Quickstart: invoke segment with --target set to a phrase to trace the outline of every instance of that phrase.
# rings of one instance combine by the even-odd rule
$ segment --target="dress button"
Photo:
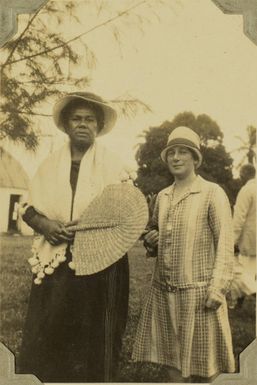
[[[177,286],[171,285],[166,282],[166,290],[169,292],[173,293],[177,292]]]

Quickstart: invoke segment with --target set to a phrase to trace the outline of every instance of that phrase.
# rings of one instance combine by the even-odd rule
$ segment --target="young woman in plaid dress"
[[[233,239],[231,214],[229,202],[225,193],[217,184],[206,181],[195,173],[202,161],[199,136],[188,127],[178,127],[171,133],[167,145],[161,154],[162,160],[166,163],[175,180],[173,184],[159,193],[157,197],[149,231],[145,236],[145,244],[149,253],[157,255],[156,263],[150,289],[140,317],[133,353],[133,358],[138,361],[150,361],[168,366],[172,382],[209,382],[221,372],[231,372],[235,371],[230,327],[228,317],[225,295],[229,288],[233,267]]]

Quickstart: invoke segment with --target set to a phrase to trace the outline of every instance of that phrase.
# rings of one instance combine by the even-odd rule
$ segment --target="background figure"
[[[255,167],[251,164],[243,165],[240,171],[240,175],[243,185],[238,194],[234,208],[234,216],[233,220],[235,249],[238,249],[239,254],[236,258],[234,277],[231,288],[230,299],[229,297],[230,307],[233,308],[237,302],[241,305],[245,295],[250,295],[256,293],[256,190]]]
[[[123,165],[118,157],[96,141],[96,137],[110,131],[116,120],[116,112],[98,96],[91,93],[79,92],[66,95],[55,104],[53,116],[57,127],[69,135],[69,141],[42,163],[31,183],[29,204],[24,208],[23,218],[38,234],[33,243],[34,257],[29,259],[34,275],[23,334],[21,353],[18,361],[19,373],[30,373],[36,375],[43,382],[99,382],[112,381],[116,372],[122,337],[126,325],[128,305],[128,261],[126,256],[102,270],[90,275],[76,275],[76,266],[72,259],[71,249],[74,237],[74,231],[71,226],[76,223],[92,200],[101,193],[107,185],[121,182],[124,175]]]
[[[149,231],[145,236],[145,244],[150,254],[156,253],[157,258],[150,288],[141,315],[137,331],[133,353],[133,358],[138,361],[150,361],[169,366],[170,382],[184,382],[186,378],[192,382],[209,382],[220,372],[234,372],[234,360],[231,335],[225,295],[229,288],[232,276],[233,256],[233,241],[231,212],[229,202],[224,191],[216,184],[207,181],[195,174],[202,161],[199,136],[188,127],[178,127],[170,134],[167,145],[161,154],[161,158],[167,165],[175,180],[173,184],[160,192],[157,197]]]

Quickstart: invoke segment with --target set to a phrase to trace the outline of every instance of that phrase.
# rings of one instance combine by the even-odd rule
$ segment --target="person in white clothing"
[[[239,253],[236,264],[234,278],[231,289],[231,295],[233,303],[231,307],[237,303],[240,304],[246,295],[250,295],[256,293],[256,190],[255,167],[251,164],[245,164],[240,171],[240,177],[243,183],[243,187],[239,191],[234,208],[234,216],[233,220],[234,232],[234,244]]]

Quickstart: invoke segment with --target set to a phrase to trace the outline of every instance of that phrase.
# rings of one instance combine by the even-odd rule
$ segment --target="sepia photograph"
[[[1,75],[0,138],[0,310],[0,384],[16,382],[22,385],[94,383],[201,383],[227,385],[233,379],[239,384],[254,384],[257,379],[254,369],[257,356],[256,330],[256,204],[257,54],[257,0],[10,0],[0,3],[0,71]]]

